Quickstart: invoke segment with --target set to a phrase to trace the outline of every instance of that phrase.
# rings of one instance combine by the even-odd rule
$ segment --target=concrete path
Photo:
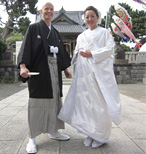
[[[52,140],[48,138],[47,134],[42,134],[36,138],[36,142],[38,150],[37,154],[146,154],[146,103],[141,102],[137,100],[121,94],[122,108],[123,122],[119,126],[113,125],[111,136],[108,144],[106,144],[101,147],[96,149],[92,149],[91,147],[84,147],[83,142],[85,136],[79,133],[73,128],[66,124],[66,129],[61,131],[67,134],[72,138],[68,141],[58,141]],[[25,150],[28,139],[27,116],[28,91],[28,90],[26,89],[22,90],[19,92],[0,101],[0,154],[26,154]],[[64,97],[65,97],[70,85],[64,85],[63,90],[64,88]]]

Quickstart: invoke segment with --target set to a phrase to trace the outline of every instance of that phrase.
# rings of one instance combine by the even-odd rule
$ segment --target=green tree
[[[105,27],[106,15],[105,17],[101,19],[101,24],[100,25],[101,27]]]
[[[16,41],[22,41],[23,39],[23,38],[22,34],[13,32],[11,33],[10,33],[6,40],[6,42],[8,45],[9,47],[11,44],[15,44]]]
[[[0,60],[2,57],[2,55],[5,51],[7,47],[7,45],[4,41],[0,39]]]
[[[6,10],[7,13],[9,17],[8,16],[8,20],[4,28],[3,34],[1,39],[5,41],[7,36],[10,32],[14,30],[13,26],[19,21],[19,18],[26,15],[28,11],[33,14],[35,14],[37,10],[37,8],[35,6],[38,1],[39,0],[24,0],[26,1],[20,0],[2,0],[0,1],[0,5],[1,5],[5,6]]]
[[[3,31],[3,28],[0,27],[0,35]]]
[[[132,51],[130,47],[125,45],[125,44],[120,45],[123,47],[124,51]]]
[[[136,38],[142,38],[144,34],[145,36],[146,34],[146,12],[145,11],[141,11],[135,10],[137,11],[132,11],[130,14],[132,18],[132,22],[133,26],[132,31]]]
[[[28,26],[30,23],[30,22],[29,18],[25,17],[26,18],[23,17],[21,18],[20,18],[17,24],[18,26],[19,27],[15,29],[17,29],[17,32],[22,33],[20,34],[25,35],[26,29],[27,31]]]

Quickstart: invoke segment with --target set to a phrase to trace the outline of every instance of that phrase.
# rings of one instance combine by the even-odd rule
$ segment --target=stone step
[[[71,85],[72,82],[64,82],[63,80],[63,85]]]

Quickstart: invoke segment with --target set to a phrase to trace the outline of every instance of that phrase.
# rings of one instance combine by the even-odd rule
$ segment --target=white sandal
[[[58,132],[56,132],[52,134],[48,134],[48,137],[51,139],[63,141],[66,141],[70,139],[71,138],[67,135],[61,133],[57,131]]]
[[[28,143],[26,147],[26,152],[29,153],[36,153],[37,151],[36,145],[34,144],[30,144]]]
[[[93,139],[89,137],[87,137],[84,141],[85,148],[86,147],[88,147],[92,145]]]
[[[92,144],[92,148],[95,148],[99,147],[105,143],[102,143],[94,140]]]

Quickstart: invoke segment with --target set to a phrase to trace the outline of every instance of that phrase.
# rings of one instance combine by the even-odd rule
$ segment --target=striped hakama
[[[64,129],[64,122],[58,119],[57,116],[62,106],[62,100],[60,96],[59,86],[58,75],[57,63],[57,59],[53,57],[48,57],[48,62],[50,70],[52,84],[53,92],[53,98],[49,99],[41,98],[40,99],[36,98],[31,98],[29,99],[28,110],[28,116],[29,132],[30,138],[34,138],[42,133],[50,133],[50,134],[57,131],[59,129]]]

